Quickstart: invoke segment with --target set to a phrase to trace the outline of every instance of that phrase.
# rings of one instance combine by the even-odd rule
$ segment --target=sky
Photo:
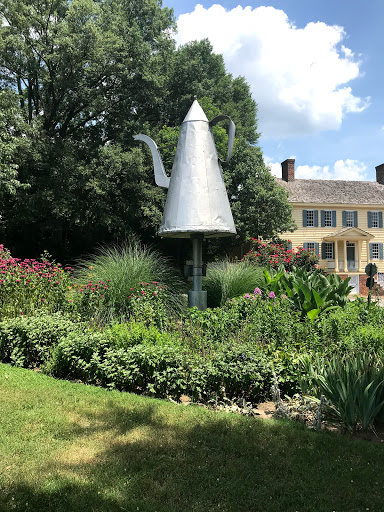
[[[382,27],[384,19],[384,0],[236,0],[163,0],[163,7],[173,7],[178,27],[176,38],[178,45],[205,38],[211,41],[214,51],[223,55],[227,71],[234,76],[244,76],[258,105],[259,144],[263,152],[265,160],[274,175],[281,177],[281,162],[288,158],[296,158],[296,177],[306,179],[376,180],[375,166],[384,163],[384,48]]]

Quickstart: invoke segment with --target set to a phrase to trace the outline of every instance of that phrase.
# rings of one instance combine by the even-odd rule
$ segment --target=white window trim
[[[378,229],[380,224],[379,215],[380,211],[378,210],[370,210],[370,213],[373,214],[377,214],[377,226],[373,226],[369,229]],[[373,215],[372,217],[372,223],[373,225]]]
[[[380,258],[379,242],[371,242],[372,252],[372,260],[379,260]],[[377,256],[378,257],[374,256],[374,246],[376,246],[377,250]]]
[[[326,244],[331,246],[331,251],[332,255],[331,257],[327,257],[326,252],[327,254],[327,250],[325,247],[325,259],[327,260],[331,260],[331,261],[335,259],[335,250],[334,243],[332,242],[323,242]]]
[[[334,211],[330,210],[324,210],[324,227],[333,227],[332,224],[332,212]],[[330,224],[328,225],[326,224],[326,220],[325,215],[326,213],[330,213],[330,218],[329,220]]]
[[[354,212],[357,210],[345,210],[346,214],[345,221],[346,221],[346,227],[351,227],[355,227],[354,222]],[[352,225],[350,226],[348,224],[348,215],[347,215],[348,213],[352,213]]]
[[[306,216],[307,220],[307,226],[305,227],[313,228],[311,227],[316,227],[315,224],[315,209],[306,209],[307,215],[306,213],[307,217]],[[308,212],[312,212],[313,215],[312,220],[313,224],[312,225],[308,225]]]

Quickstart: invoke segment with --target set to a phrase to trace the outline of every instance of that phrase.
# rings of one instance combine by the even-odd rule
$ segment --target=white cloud
[[[216,4],[207,9],[198,4],[192,13],[179,16],[177,42],[182,45],[191,40],[210,39],[215,52],[223,54],[227,68],[234,76],[243,75],[250,84],[253,95],[259,106],[259,124],[263,137],[284,137],[292,135],[300,135],[339,128],[345,114],[349,112],[360,112],[368,106],[370,99],[363,99],[353,95],[351,87],[345,85],[360,75],[360,64],[351,50],[341,44],[345,36],[343,28],[338,26],[329,26],[322,22],[310,23],[303,28],[294,26],[283,11],[270,7],[237,7],[228,11]]]
[[[281,164],[276,162],[273,162],[271,158],[265,155],[264,156],[264,161],[267,166],[270,170],[273,175],[278,178],[281,178],[282,171],[281,168]]]
[[[332,169],[328,166],[314,166],[304,165],[298,166],[295,170],[295,178],[300,179],[334,180],[368,181],[367,167],[364,163],[357,160],[346,159],[336,161]],[[281,164],[274,162],[268,157],[264,157],[264,161],[269,168],[274,176],[281,178]]]

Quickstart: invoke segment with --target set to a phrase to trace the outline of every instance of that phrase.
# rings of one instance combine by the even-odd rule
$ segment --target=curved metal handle
[[[151,151],[154,166],[155,182],[158,186],[165,188],[169,187],[170,178],[166,175],[164,167],[156,143],[148,136],[140,134],[132,137],[136,140],[140,140],[148,144]]]
[[[223,161],[219,159],[222,163],[228,162],[232,156],[233,148],[235,133],[236,129],[235,124],[229,116],[223,115],[219,115],[209,122],[210,127],[214,126],[219,122],[223,120],[228,119],[229,120],[228,141],[228,149],[227,156],[226,160]]]

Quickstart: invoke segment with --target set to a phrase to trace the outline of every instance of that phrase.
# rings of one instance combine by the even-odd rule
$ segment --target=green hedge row
[[[300,319],[291,312],[283,299],[270,301],[239,299],[217,309],[203,312],[191,311],[188,318],[174,325],[173,330],[161,332],[156,328],[137,322],[108,326],[103,331],[90,328],[61,314],[22,317],[0,322],[0,361],[30,368],[39,366],[46,372],[58,378],[80,379],[85,382],[160,397],[171,396],[177,398],[185,394],[197,400],[207,400],[227,398],[256,401],[268,396],[274,371],[277,375],[283,392],[297,392],[300,375],[299,357],[304,354],[328,357],[336,353],[343,355],[364,351],[384,355],[384,308],[374,307],[369,311],[364,303],[349,304],[314,322]]]
[[[5,322],[0,322],[0,360],[28,368],[41,366],[43,371],[55,377],[67,379],[80,379],[84,382],[132,392],[149,394],[158,397],[171,396],[178,399],[183,393],[197,400],[221,399],[225,397],[232,399],[244,399],[248,401],[258,401],[268,394],[272,378],[272,366],[265,354],[259,351],[240,347],[232,348],[225,347],[211,358],[203,358],[172,345],[167,343],[167,335],[137,324],[129,326],[116,326],[101,332],[93,332],[83,325],[72,322],[67,318],[58,314],[33,317],[22,317]],[[147,334],[152,334],[150,341]]]

